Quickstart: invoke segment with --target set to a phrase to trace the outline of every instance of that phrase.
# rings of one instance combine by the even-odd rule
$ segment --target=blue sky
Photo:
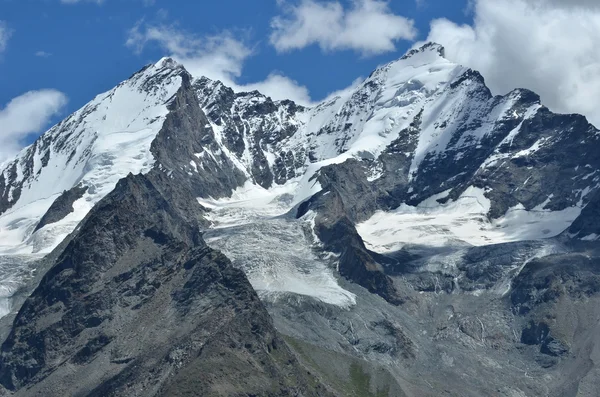
[[[365,57],[352,50],[323,52],[315,44],[301,50],[278,54],[269,43],[270,20],[282,11],[275,1],[266,0],[250,1],[239,0],[203,1],[175,1],[157,0],[148,6],[141,0],[105,0],[101,5],[84,1],[74,4],[62,4],[57,0],[0,0],[0,20],[6,21],[13,34],[0,63],[0,103],[5,104],[11,99],[27,91],[43,88],[55,88],[67,94],[70,99],[68,109],[75,110],[99,93],[112,87],[148,62],[158,59],[166,53],[156,45],[148,45],[141,54],[136,54],[125,45],[129,30],[141,19],[149,23],[176,24],[181,29],[199,36],[218,35],[227,30],[254,49],[254,53],[245,63],[240,82],[247,83],[263,79],[274,69],[309,87],[312,97],[319,98],[334,90],[344,88],[359,76],[367,74],[380,63],[400,56],[413,43],[402,40],[397,41],[397,51]],[[414,0],[390,2],[390,8],[395,13],[414,19],[421,39],[426,39],[430,21],[435,17],[450,16],[455,20],[465,20],[464,4],[448,5],[448,0],[431,0],[425,5],[418,7]]]
[[[578,111],[594,118],[592,107],[586,108],[600,79],[599,58],[588,56],[600,43],[600,11],[588,0],[330,0],[231,0],[209,1],[155,0],[0,0],[0,145],[13,151],[36,136],[51,124],[82,106],[96,95],[110,89],[146,64],[172,54],[194,73],[222,79],[237,89],[258,88],[275,97],[284,96],[306,102],[315,102],[332,92],[346,87],[359,77],[368,75],[376,66],[399,57],[417,41],[434,40],[446,46],[451,59],[482,71],[494,92],[503,93],[518,86],[537,90],[552,108],[561,111]],[[573,29],[573,24],[592,17],[587,25]],[[554,29],[541,36],[549,22]],[[580,42],[577,46],[570,45],[571,38]],[[20,97],[31,90],[29,97]],[[565,62],[567,56],[576,60]]]

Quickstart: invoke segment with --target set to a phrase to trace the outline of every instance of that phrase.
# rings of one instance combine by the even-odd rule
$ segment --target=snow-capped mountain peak
[[[174,58],[168,57],[164,57],[154,64],[154,68],[158,70],[163,69],[184,69],[183,65],[173,59]]]
[[[397,60],[380,67],[356,87],[309,109],[290,101],[274,101],[259,92],[236,92],[222,83],[203,77],[192,79],[183,66],[168,57],[146,67],[112,90],[99,96],[49,131],[6,166],[0,175],[0,231],[6,250],[45,251],[52,248],[119,179],[128,173],[147,172],[156,162],[150,148],[170,111],[169,105],[182,85],[193,91],[208,123],[205,127],[202,114],[196,120],[202,136],[194,146],[200,145],[183,159],[185,172],[195,175],[212,166],[222,167],[227,161],[234,168],[225,187],[216,191],[197,189],[202,198],[226,197],[231,188],[245,184],[259,190],[281,188],[294,195],[293,203],[300,203],[323,188],[315,179],[323,168],[355,159],[367,167],[368,182],[386,186],[385,190],[394,192],[387,200],[392,209],[403,203],[415,205],[432,196],[451,190],[449,198],[456,199],[470,187],[477,185],[492,196],[499,194],[498,181],[490,176],[497,167],[542,153],[549,143],[565,140],[564,129],[580,128],[575,119],[564,119],[555,126],[545,125],[549,112],[540,105],[538,96],[526,90],[516,90],[503,97],[493,97],[479,73],[445,59],[443,46],[428,42]],[[552,188],[540,195],[523,195],[522,189],[501,197],[492,197],[488,215],[498,218],[518,203],[530,210],[545,202],[552,193]],[[58,223],[38,223],[55,199],[76,186],[83,192],[66,209],[75,209]],[[586,195],[598,186],[581,184],[563,204],[553,206],[558,210],[586,204]],[[540,137],[534,141],[530,128],[538,128]],[[531,171],[523,172],[523,184]]]
[[[433,42],[427,42],[418,47],[413,48],[399,59],[404,60],[417,56],[421,56],[418,54],[426,54],[429,56],[433,55],[438,57],[445,58],[445,48],[441,45],[437,43]]]
[[[168,112],[167,105],[181,86],[183,74],[187,74],[182,66],[166,58],[153,65],[149,65],[110,91],[99,95],[86,105],[46,132],[32,145],[21,152],[16,159],[8,163],[0,175],[0,244],[3,251],[16,252],[45,252],[51,249],[71,231],[95,203],[113,189],[117,181],[129,173],[145,172],[151,168],[154,162],[150,149],[150,144],[160,129]],[[74,211],[63,220],[40,230],[32,237],[37,224],[58,196],[78,185],[84,187],[87,191],[72,204]]]

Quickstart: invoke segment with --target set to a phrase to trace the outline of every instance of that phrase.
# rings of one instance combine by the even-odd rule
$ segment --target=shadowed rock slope
[[[20,310],[0,355],[0,381],[6,395],[27,396],[274,396],[294,395],[313,396],[330,395],[298,363],[285,343],[278,336],[267,313],[242,271],[234,268],[225,256],[207,247],[200,236],[197,223],[200,213],[184,212],[165,198],[162,171],[155,170],[148,175],[128,176],[86,217],[61,255]]]

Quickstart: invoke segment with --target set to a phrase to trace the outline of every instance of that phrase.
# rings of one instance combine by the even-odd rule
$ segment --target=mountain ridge
[[[228,288],[227,305],[245,304],[230,297],[244,291],[254,294],[259,317],[293,340],[322,348],[324,357],[309,353],[310,360],[326,360],[328,351],[362,361],[383,363],[398,385],[374,385],[412,395],[438,395],[443,388],[451,395],[485,395],[492,392],[507,396],[553,395],[554,390],[587,390],[597,380],[593,366],[582,372],[586,346],[574,336],[581,328],[591,346],[597,343],[588,318],[594,318],[600,289],[596,273],[600,182],[600,132],[582,116],[554,114],[544,107],[535,93],[520,88],[502,96],[493,96],[480,73],[445,60],[443,46],[428,44],[378,69],[356,87],[311,108],[288,101],[274,101],[257,91],[237,93],[220,82],[194,77],[168,57],[148,66],[52,128],[0,172],[0,257],[9,261],[39,258],[52,250],[53,266],[21,307],[14,302],[16,317],[1,354],[2,383],[10,390],[42,387],[47,378],[57,386],[69,367],[58,359],[63,356],[91,377],[81,391],[92,395],[122,388],[129,376],[146,388],[142,372],[130,368],[107,383],[94,377],[93,367],[126,364],[99,361],[120,323],[140,331],[110,298],[82,307],[88,281],[106,297],[114,296],[123,301],[152,302],[167,312],[179,294],[154,301],[155,292],[186,289],[160,272],[164,265],[182,280],[188,276],[184,252],[168,242],[175,239],[209,254],[221,249],[223,268],[237,280],[196,285],[203,292]],[[284,394],[297,387],[325,396],[330,383],[298,375],[305,370],[291,363],[290,372],[270,360],[272,343],[259,338],[259,351],[243,346],[249,323],[243,322],[224,337],[235,339],[235,348],[215,341],[216,351],[251,360],[259,356],[273,364],[253,366],[260,373],[297,376],[290,386],[282,380],[276,388]],[[120,273],[139,276],[144,288],[118,289]],[[138,245],[146,247],[156,267],[137,261]],[[174,329],[168,317],[152,319],[151,327]],[[174,257],[158,261],[155,250],[167,244]],[[34,279],[26,277],[3,285],[10,301],[13,285]],[[197,271],[211,274],[212,264],[198,260]],[[71,262],[64,260],[77,244],[85,246]],[[537,381],[572,371],[576,378]],[[163,375],[172,367],[158,364],[148,370]],[[48,344],[27,348],[27,340],[38,338]],[[237,368],[225,368],[226,378],[237,375]],[[115,208],[116,218],[97,215]],[[203,367],[202,359],[188,368],[193,372]],[[157,350],[170,348],[155,338]],[[113,245],[124,250],[110,257]],[[530,370],[539,378],[522,377]],[[268,393],[256,384],[257,395]],[[89,227],[111,221],[109,227]],[[277,331],[268,324],[268,336]],[[197,311],[197,302],[186,307]]]

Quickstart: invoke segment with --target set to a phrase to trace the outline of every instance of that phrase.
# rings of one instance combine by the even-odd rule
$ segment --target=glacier
[[[212,209],[208,217],[212,224],[211,228],[204,232],[203,236],[208,245],[225,253],[232,261],[234,265],[244,270],[251,284],[264,300],[275,301],[282,297],[293,295],[313,298],[325,303],[345,308],[356,304],[356,298],[354,294],[342,288],[337,281],[335,271],[336,256],[322,254],[313,233],[310,217],[295,219],[284,214],[288,212],[291,196],[287,194],[269,194],[251,193],[246,190],[234,193],[235,200],[199,200],[200,204]]]

